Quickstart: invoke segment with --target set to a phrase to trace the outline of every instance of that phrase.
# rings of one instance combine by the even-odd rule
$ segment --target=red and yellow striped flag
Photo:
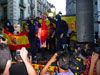
[[[15,35],[6,30],[4,30],[4,37],[7,38],[8,42],[7,42],[10,49],[10,50],[14,50],[21,49],[23,47],[30,48],[30,44],[28,38],[28,32],[23,32],[17,35]]]

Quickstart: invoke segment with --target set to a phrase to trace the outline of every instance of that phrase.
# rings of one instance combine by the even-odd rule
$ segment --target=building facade
[[[100,38],[100,0],[93,0],[93,10],[94,22],[93,20],[94,26],[94,33],[97,32],[98,32]],[[67,16],[71,16],[75,15],[76,17],[76,0],[66,0],[66,14]],[[93,33],[93,35],[94,35],[94,34]]]
[[[76,0],[66,0],[66,14],[67,16],[71,16],[76,15]]]
[[[4,26],[3,25],[4,20],[7,18],[7,0],[0,0],[0,27]]]
[[[50,6],[48,6],[49,4],[47,0],[0,0],[0,20],[8,19],[12,24],[14,23],[18,23],[20,18],[25,19],[29,18],[30,17],[41,17],[42,15],[43,14],[47,12],[49,9],[50,11]]]
[[[97,0],[96,4],[97,2],[97,13],[96,11],[97,17],[97,24],[96,28],[98,29],[99,36],[100,38],[100,0]]]

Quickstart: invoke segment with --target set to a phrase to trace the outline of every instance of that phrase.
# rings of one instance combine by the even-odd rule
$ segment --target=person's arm
[[[42,70],[40,74],[41,75],[45,75],[49,67],[52,63],[56,61],[57,53],[55,53],[48,62]]]
[[[55,24],[56,24],[56,20],[52,18],[48,17],[47,17],[49,21]]]
[[[8,60],[4,71],[2,75],[10,75],[9,70],[11,66],[11,60]]]
[[[31,63],[29,61],[28,56],[27,58],[28,52],[25,48],[22,48],[20,52],[21,57],[26,67],[28,74],[29,75],[37,75],[37,74]]]
[[[94,72],[94,68],[97,61],[99,57],[99,54],[95,53],[93,53],[91,58],[91,62],[89,71],[88,75],[95,75],[93,74]]]
[[[96,68],[97,72],[97,75],[100,75],[100,58],[97,62]]]

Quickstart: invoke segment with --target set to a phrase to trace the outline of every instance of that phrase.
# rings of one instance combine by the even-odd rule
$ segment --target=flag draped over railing
[[[14,50],[21,49],[23,47],[30,48],[30,46],[28,38],[28,32],[24,32],[20,33],[17,35],[15,35],[4,29],[4,37],[7,38],[9,48],[11,49],[9,50]]]

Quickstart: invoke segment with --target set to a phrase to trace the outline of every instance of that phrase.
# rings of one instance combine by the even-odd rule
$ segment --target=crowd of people
[[[38,33],[41,27],[41,25],[39,22],[39,18],[33,19],[35,20],[31,19],[26,20],[22,26],[22,30],[20,30],[20,26],[20,24],[15,25],[15,29],[14,28],[10,23],[8,20],[4,27],[4,28],[15,35],[16,35],[24,31],[28,32],[28,37],[30,44],[30,49],[23,47],[22,48],[15,51],[15,56],[13,56],[12,52],[9,48],[8,44],[7,43],[7,39],[0,36],[0,75],[37,75],[37,73],[35,69],[32,65],[35,57],[36,55],[36,53],[40,52],[42,55],[42,57],[46,56],[44,54],[47,50],[51,52],[52,54],[52,55],[49,60],[46,61],[44,68],[42,68],[39,74],[40,75],[100,75],[99,69],[100,69],[100,46],[98,42],[94,43],[86,42],[81,42],[81,43],[74,40],[70,40],[70,35],[73,33],[69,33],[68,35],[68,26],[66,22],[62,20],[61,21],[61,17],[59,14],[56,16],[56,20],[49,17],[48,18],[49,22],[50,20],[50,24],[48,27],[49,32],[48,33],[48,38],[47,36],[43,45],[43,42],[41,47],[41,41],[38,36],[39,35]],[[49,74],[48,70],[50,65],[54,65],[58,67],[58,69],[55,73],[51,74]],[[13,63],[13,57],[16,61],[16,63]],[[16,30],[17,26],[16,28],[17,25],[19,28],[17,29]],[[54,25],[55,23],[55,27]],[[47,53],[46,55],[48,55]]]

